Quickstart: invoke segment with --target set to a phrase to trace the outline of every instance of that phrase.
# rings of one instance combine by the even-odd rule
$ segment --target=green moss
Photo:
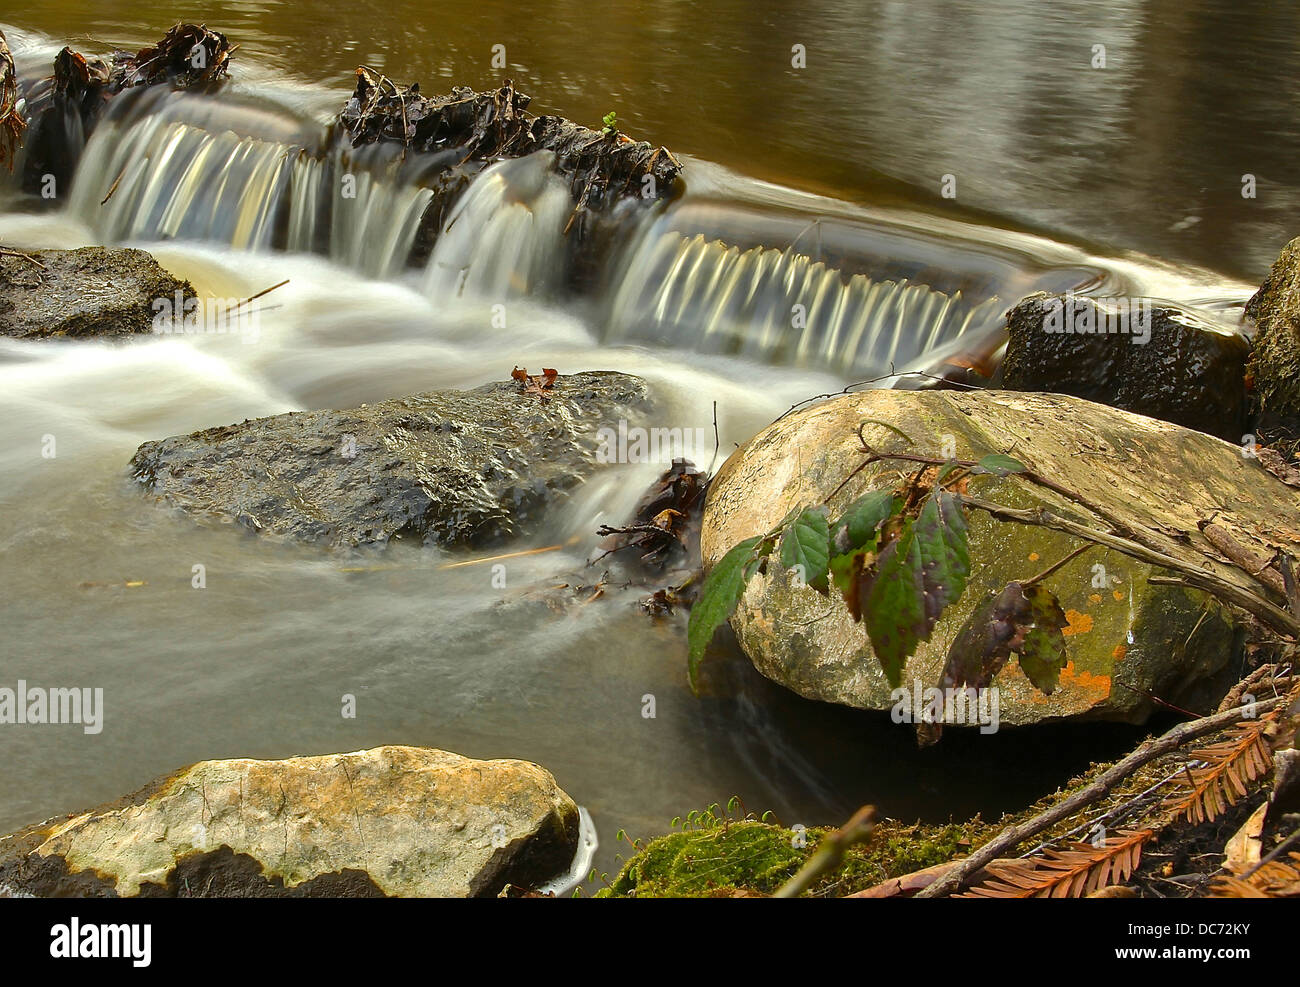
[[[647,842],[626,864],[610,885],[597,893],[597,897],[723,897],[772,894],[799,870],[831,829],[813,828],[797,831],[750,817],[732,819],[713,806],[701,813],[692,813],[678,830]],[[888,878],[937,864],[964,853],[982,837],[985,827],[978,822],[937,826],[907,825],[889,820],[878,825],[867,842],[850,849],[841,867],[829,874],[808,893],[812,896],[843,896],[872,886]]]

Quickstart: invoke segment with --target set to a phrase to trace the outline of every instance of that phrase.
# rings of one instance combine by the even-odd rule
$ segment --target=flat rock
[[[152,332],[158,311],[154,303],[163,298],[173,310],[178,291],[184,303],[195,296],[190,283],[171,276],[148,252],[131,248],[86,247],[72,250],[45,249],[25,252],[32,260],[12,255],[0,255],[0,335],[23,338],[117,336]]]
[[[144,443],[130,462],[134,474],[158,500],[202,519],[238,523],[268,535],[342,547],[383,544],[394,538],[427,544],[482,546],[531,531],[548,506],[578,486],[598,468],[596,431],[649,409],[648,389],[642,380],[612,371],[559,376],[545,403],[512,382],[491,383],[472,390],[429,392],[345,410],[295,412]]]
[[[435,749],[389,746],[353,753],[271,760],[233,759],[200,762],[161,779],[117,802],[70,818],[43,822],[0,840],[0,889],[11,896],[64,897],[494,897],[507,883],[529,888],[566,871],[578,847],[579,809],[542,767],[520,760],[475,760]]]
[[[1242,573],[1204,560],[1197,550],[1216,555],[1196,525],[1213,515],[1238,542],[1268,556],[1277,548],[1300,554],[1300,497],[1235,446],[1202,433],[1072,397],[1034,393],[871,390],[834,399],[781,419],[730,456],[711,485],[703,522],[702,554],[710,567],[734,544],[777,526],[794,508],[821,503],[863,459],[856,430],[866,418],[889,422],[912,438],[913,446],[880,426],[866,425],[865,434],[879,449],[940,457],[946,443],[960,460],[1008,451],[1036,471],[1104,506],[1129,526],[1146,529],[1164,552],[1248,584]],[[1067,665],[1052,696],[1036,691],[1013,658],[996,677],[1003,726],[1079,717],[1141,723],[1154,707],[1148,696],[1212,709],[1221,688],[1215,677],[1233,660],[1237,639],[1234,615],[1198,591],[1146,582],[1158,570],[1097,546],[1046,579],[1066,613]],[[731,622],[742,647],[761,673],[803,696],[864,709],[891,710],[895,699],[861,626],[854,623],[837,592],[827,597],[804,585],[774,557],[750,582]],[[979,601],[1013,581],[1035,576],[1079,546],[1073,537],[1047,529],[1003,522],[975,510],[969,513],[971,583],[904,667],[903,684],[935,686],[959,631]],[[1103,526],[1084,509],[1021,479],[988,477],[971,480],[972,494],[1014,508],[1045,506],[1091,526]],[[870,489],[895,486],[909,471],[906,463],[879,463],[860,471],[831,501],[831,516]]]
[[[1201,314],[1169,303],[1121,299],[1109,300],[1104,307],[1088,296],[1038,294],[1025,298],[1007,314],[1007,352],[996,383],[1005,389],[1066,394],[1171,422],[1239,443],[1247,430],[1248,414],[1245,371],[1250,346],[1245,337]]]

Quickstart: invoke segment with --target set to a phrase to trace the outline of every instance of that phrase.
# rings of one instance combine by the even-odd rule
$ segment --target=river
[[[105,729],[6,727],[0,734],[0,831],[115,797],[194,759],[319,753],[401,743],[541,762],[591,815],[603,840],[597,866],[615,867],[613,832],[657,835],[672,817],[734,795],[790,824],[836,823],[865,801],[896,817],[934,820],[1022,806],[1087,764],[1126,749],[1133,731],[1063,726],[916,751],[910,732],[880,717],[803,701],[762,679],[738,653],[719,659],[703,698],[686,688],[683,625],[652,622],[624,595],[556,614],[536,600],[536,590],[583,570],[599,524],[623,520],[656,469],[620,467],[591,482],[521,548],[563,544],[565,549],[509,561],[504,590],[462,554],[399,547],[378,555],[331,556],[173,517],[142,499],[125,466],[141,441],[283,411],[340,406],[504,378],[513,366],[626,370],[652,382],[666,425],[712,430],[715,401],[724,455],[798,400],[898,366],[921,365],[991,327],[1008,304],[1035,287],[1151,294],[1233,313],[1286,239],[1296,191],[1286,86],[1300,15],[1290,11],[1213,13],[1207,3],[746,3],[630,5],[620,13],[560,0],[545,5],[211,2],[205,20],[237,43],[229,92],[216,102],[143,96],[97,131],[67,194],[50,210],[0,185],[0,242],[31,247],[123,242],[143,246],[210,297],[242,298],[287,278],[262,309],[256,339],[214,335],[107,343],[0,343],[0,680],[105,688]],[[405,264],[422,204],[419,189],[381,167],[355,207],[314,228],[326,159],[285,153],[312,143],[346,98],[358,63],[436,91],[458,84],[488,87],[507,75],[543,110],[595,125],[613,109],[623,129],[681,154],[688,193],[665,209],[628,220],[600,279],[579,298],[559,290],[564,202],[536,159],[508,163],[477,179],[427,265]],[[169,25],[152,3],[46,3],[2,24],[23,73],[36,75],[65,41],[85,51],[144,46]],[[794,277],[813,290],[828,329],[795,338],[774,318]],[[507,326],[485,329],[485,306],[507,297]],[[1258,175],[1258,198],[1241,197],[1244,173]],[[357,718],[340,717],[341,695],[357,696]],[[1106,68],[1092,68],[1093,44],[1106,45]],[[956,199],[939,194],[943,175],[955,176]],[[504,45],[505,70],[492,69],[493,45]],[[99,200],[120,173],[124,184],[105,206]],[[205,566],[206,588],[191,586],[194,565]],[[793,45],[805,46],[806,67],[791,65]]]

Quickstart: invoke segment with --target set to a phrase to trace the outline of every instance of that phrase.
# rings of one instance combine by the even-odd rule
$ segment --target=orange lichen
[[[1120,601],[1123,600],[1124,596],[1122,592],[1118,590],[1113,591],[1113,596],[1116,601]]]
[[[1091,594],[1088,599],[1090,603],[1097,604],[1101,603],[1102,597],[1098,594]]]
[[[1084,613],[1072,609],[1066,611],[1065,615],[1069,625],[1062,629],[1062,636],[1068,636],[1090,632],[1093,627],[1093,619],[1090,614]]]
[[[1112,656],[1116,662],[1121,661],[1126,657],[1127,649],[1124,644],[1119,644],[1113,649]]]

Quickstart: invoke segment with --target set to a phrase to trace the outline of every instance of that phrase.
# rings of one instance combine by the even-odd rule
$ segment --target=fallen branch
[[[1124,780],[1147,763],[1180,747],[1187,742],[1231,726],[1246,716],[1254,716],[1283,702],[1284,696],[1226,711],[1178,725],[1159,737],[1148,740],[1089,784],[1072,795],[1024,823],[1009,827],[964,860],[961,865],[918,894],[918,898],[944,897],[958,891],[970,877],[1018,846],[1108,795]]]
[[[1206,569],[1202,569],[1133,540],[1067,520],[1044,508],[1030,509],[1011,508],[977,498],[961,496],[963,505],[981,510],[1002,520],[1051,528],[1103,545],[1146,563],[1179,573],[1182,581],[1190,586],[1210,593],[1254,615],[1274,631],[1285,637],[1300,639],[1300,620],[1247,588]]]

